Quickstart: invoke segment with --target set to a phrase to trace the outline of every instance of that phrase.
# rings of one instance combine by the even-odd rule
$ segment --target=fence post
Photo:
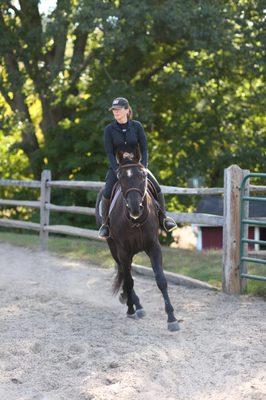
[[[51,202],[50,201],[51,193],[51,188],[47,186],[47,182],[51,180],[51,171],[49,170],[43,170],[41,177],[41,188],[40,209],[40,250],[45,251],[48,249],[48,235],[49,235],[48,231],[45,231],[44,228],[45,226],[49,225],[49,223],[50,211],[45,208],[46,204]]]
[[[243,287],[241,288],[239,263],[240,255],[240,187],[243,177],[249,172],[241,169],[237,165],[233,165],[224,170],[224,212],[223,235],[223,292],[230,294],[240,294]]]

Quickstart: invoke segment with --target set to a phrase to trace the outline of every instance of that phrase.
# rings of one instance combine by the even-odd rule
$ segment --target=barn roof
[[[217,215],[223,215],[223,197],[221,196],[206,196],[201,198],[197,205],[196,212],[201,213]],[[252,218],[261,217],[266,217],[266,202],[256,201],[250,201],[249,204],[249,217],[254,217]]]

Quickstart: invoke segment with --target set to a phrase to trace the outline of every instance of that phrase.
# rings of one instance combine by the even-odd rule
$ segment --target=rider
[[[141,162],[145,168],[147,168],[148,160],[148,149],[146,136],[142,124],[137,121],[132,119],[132,110],[127,99],[122,97],[118,97],[113,100],[112,105],[109,110],[113,112],[114,118],[113,122],[105,127],[104,134],[104,146],[109,162],[109,168],[105,180],[105,186],[103,192],[101,210],[103,223],[99,231],[99,237],[105,239],[109,237],[108,215],[111,195],[114,185],[117,181],[116,171],[118,167],[116,156],[117,151],[122,151],[133,152],[139,144],[141,155]],[[163,226],[166,231],[170,232],[177,227],[175,221],[171,218],[165,216],[165,203],[164,196],[158,183],[154,176],[148,171],[148,177],[152,182],[156,189],[160,208],[163,215]]]

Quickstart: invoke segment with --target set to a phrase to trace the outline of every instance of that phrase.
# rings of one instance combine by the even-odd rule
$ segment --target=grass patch
[[[187,276],[206,282],[221,288],[221,272],[222,252],[218,250],[207,251],[203,251],[176,249],[163,246],[162,248],[163,252],[163,264],[165,270]],[[135,257],[134,261],[139,264],[149,266],[150,262],[148,257],[144,253],[140,253]]]
[[[222,261],[222,251],[218,250],[200,251],[193,250],[173,249],[162,245],[164,269],[168,271],[191,277],[208,283],[217,287],[221,287]],[[98,265],[105,268],[113,267],[114,262],[110,254],[108,246],[105,242],[72,237],[64,237],[57,235],[49,235],[48,250],[55,255],[62,256]],[[4,231],[3,228],[0,232],[0,240],[11,243],[15,245],[22,246],[38,250],[39,248],[39,236],[35,233],[14,233],[10,231]],[[247,294],[266,296],[266,291],[265,282],[248,280]],[[150,263],[149,259],[143,252],[134,257],[134,263],[150,267]],[[262,274],[263,266],[252,264],[249,268],[249,274]]]
[[[103,242],[72,237],[65,237],[50,234],[48,241],[48,251],[56,255],[67,257],[72,259],[90,262],[97,265],[108,268],[112,267],[114,263],[107,245]],[[34,233],[30,234],[26,233],[19,234],[10,232],[6,232],[0,231],[0,240],[19,246],[27,247],[32,249],[39,250],[39,235]]]

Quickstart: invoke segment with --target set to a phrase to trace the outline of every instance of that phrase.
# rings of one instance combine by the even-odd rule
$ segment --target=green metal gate
[[[254,263],[262,264],[266,264],[266,259],[254,257],[250,257],[245,254],[244,248],[245,244],[253,244],[266,245],[266,241],[262,240],[250,239],[248,237],[248,229],[244,229],[246,225],[259,226],[266,226],[266,220],[261,220],[246,218],[245,214],[245,210],[246,202],[258,201],[266,203],[266,197],[260,197],[245,195],[246,187],[247,180],[251,178],[266,178],[266,173],[248,173],[243,179],[241,184],[240,193],[240,276],[242,280],[243,278],[257,280],[266,281],[266,276],[254,275],[249,274],[245,271],[244,264],[249,262]]]

